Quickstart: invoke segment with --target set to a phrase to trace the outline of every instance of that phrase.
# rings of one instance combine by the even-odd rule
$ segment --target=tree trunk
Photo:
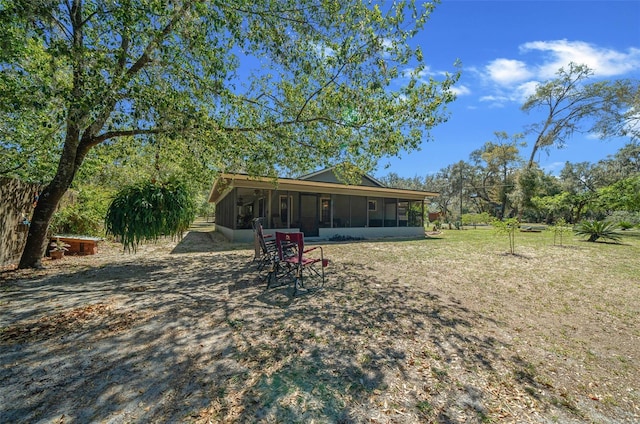
[[[19,268],[42,268],[42,260],[46,247],[49,224],[60,201],[73,182],[76,172],[83,160],[87,149],[78,149],[79,141],[79,131],[76,127],[67,131],[65,144],[55,177],[46,187],[40,196],[34,211],[25,246],[19,264]]]
[[[42,268],[41,262],[47,243],[47,235],[50,222],[60,200],[66,191],[68,187],[53,186],[53,182],[46,187],[40,196],[33,214],[25,247],[20,260],[19,268]]]

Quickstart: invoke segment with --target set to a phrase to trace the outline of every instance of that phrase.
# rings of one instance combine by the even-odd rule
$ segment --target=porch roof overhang
[[[235,188],[305,192],[309,192],[325,194],[335,194],[378,197],[400,198],[404,200],[424,200],[430,197],[435,197],[439,193],[431,192],[391,188],[341,184],[303,180],[282,178],[251,177],[244,174],[222,174],[215,182],[209,196],[209,202],[215,203],[221,200]]]

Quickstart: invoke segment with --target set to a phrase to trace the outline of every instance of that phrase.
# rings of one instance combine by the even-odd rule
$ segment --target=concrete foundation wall
[[[321,228],[319,232],[319,239],[328,239],[336,235],[352,237],[361,237],[367,239],[372,239],[392,237],[408,237],[424,237],[424,229],[420,227],[363,227],[359,228]]]
[[[403,238],[424,237],[424,229],[421,227],[364,227],[360,228],[319,228],[319,237],[309,237],[308,240],[327,240],[336,235],[348,237],[355,237],[367,239],[390,238],[392,237]],[[233,230],[216,224],[216,230],[223,234],[229,241],[237,243],[253,243],[254,239],[253,230]],[[291,228],[287,229],[264,229],[264,235],[273,234],[277,231],[284,232],[299,232],[300,228]]]

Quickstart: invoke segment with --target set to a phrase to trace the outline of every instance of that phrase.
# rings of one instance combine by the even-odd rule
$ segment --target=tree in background
[[[575,223],[579,222],[582,218],[584,213],[588,208],[597,198],[597,190],[601,184],[598,178],[598,174],[596,171],[596,165],[588,162],[583,162],[574,164],[567,162],[561,171],[559,176],[563,192],[567,193],[568,201],[571,206],[572,215],[570,222]]]
[[[611,185],[598,189],[598,200],[600,208],[610,212],[617,211],[636,212],[640,212],[640,173],[634,176],[620,180]]]
[[[49,223],[62,196],[71,185],[91,151],[101,145],[105,150],[125,136],[140,146],[152,145],[162,136],[181,145],[181,151],[199,151],[210,169],[276,176],[277,168],[303,171],[322,164],[354,163],[366,172],[379,157],[417,148],[431,128],[445,120],[444,106],[455,98],[450,89],[457,79],[457,73],[423,83],[421,74],[425,67],[420,49],[411,47],[407,41],[424,25],[435,3],[418,6],[412,1],[372,6],[362,1],[335,2],[243,0],[231,3],[204,1],[153,2],[129,0],[115,4],[94,0],[47,1],[4,0],[0,9],[1,42],[0,111],[5,124],[0,135],[3,156],[11,160],[1,171],[9,174],[29,169],[35,161],[42,164],[38,177],[49,180],[35,210],[20,268],[40,266]],[[401,81],[401,89],[389,89]]]
[[[592,129],[594,133],[599,134],[602,139],[613,137],[627,137],[633,142],[640,140],[640,81],[624,79],[626,80],[617,80],[610,83],[606,90],[603,91],[603,100],[597,116],[595,117],[596,121]]]
[[[468,197],[469,192],[469,188],[465,185],[470,175],[472,166],[462,160],[457,163],[446,167],[440,170],[434,175],[428,175],[425,179],[424,186],[427,191],[437,192],[438,196],[433,199],[433,207],[444,216],[447,221],[451,222],[454,216],[458,215],[458,219],[460,219],[460,211],[457,215],[455,211],[460,210],[463,206],[464,199]]]
[[[612,184],[622,179],[628,178],[635,175],[640,174],[640,144],[637,142],[632,142],[626,145],[613,155],[605,159],[598,162],[598,167],[601,174],[601,178],[608,184]]]
[[[638,81],[625,80],[613,81],[600,81],[587,84],[587,80],[593,76],[593,71],[585,65],[570,63],[567,68],[560,68],[555,79],[546,82],[537,86],[535,93],[528,98],[522,107],[523,111],[543,110],[544,117],[540,122],[532,124],[528,130],[535,138],[527,166],[531,168],[535,162],[535,156],[540,150],[564,146],[568,138],[576,132],[590,132],[605,138],[616,136],[628,136],[632,139],[637,138],[640,130],[640,109]]]
[[[515,134],[510,137],[506,132],[495,132],[495,141],[487,141],[482,148],[472,152],[470,156],[477,165],[484,164],[483,168],[485,175],[483,179],[483,192],[487,193],[490,201],[498,205],[498,218],[505,218],[509,200],[509,194],[512,193],[516,185],[515,178],[515,173],[522,161],[519,153],[519,149],[522,145],[523,134]]]

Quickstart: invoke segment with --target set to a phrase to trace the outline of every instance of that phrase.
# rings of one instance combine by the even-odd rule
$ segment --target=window
[[[331,199],[327,198],[322,198],[321,201],[320,205],[321,209],[321,222],[327,224],[329,224],[331,219]]]
[[[371,211],[376,211],[377,209],[377,200],[369,200],[368,203],[368,210]]]
[[[280,219],[282,224],[286,226],[290,222],[292,214],[293,204],[293,197],[291,196],[287,197],[286,195],[280,195],[279,200]]]

